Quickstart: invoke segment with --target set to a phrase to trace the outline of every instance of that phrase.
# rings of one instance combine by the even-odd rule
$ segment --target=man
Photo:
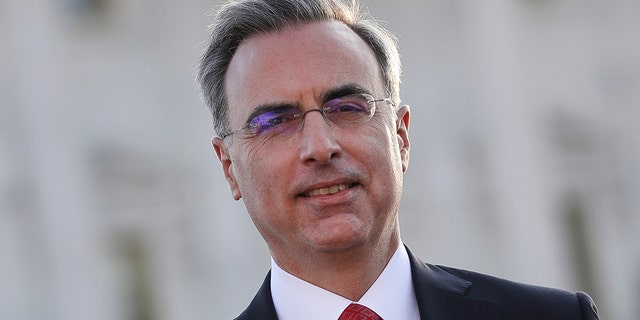
[[[252,220],[268,245],[272,258],[272,268],[255,298],[238,319],[540,319],[598,319],[594,306],[588,295],[525,285],[467,271],[426,264],[414,257],[401,241],[398,216],[403,177],[409,162],[409,106],[399,104],[400,62],[394,37],[357,9],[357,4],[328,0],[248,0],[230,2],[220,9],[209,46],[203,57],[198,76],[206,102],[213,114],[216,134],[213,145],[234,199],[242,199]]]

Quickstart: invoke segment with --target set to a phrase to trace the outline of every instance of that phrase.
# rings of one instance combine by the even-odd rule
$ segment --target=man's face
[[[399,235],[397,211],[402,192],[402,175],[408,164],[409,143],[407,133],[409,118],[408,107],[397,108],[388,103],[378,102],[376,113],[371,120],[349,128],[339,127],[326,121],[320,112],[307,113],[301,129],[286,139],[257,136],[249,138],[237,133],[225,139],[214,138],[213,142],[234,198],[242,198],[255,225],[265,239],[276,261],[295,257],[301,259],[323,253],[335,253],[365,245],[373,245],[396,240]],[[230,129],[241,128],[259,105],[294,105],[302,111],[323,107],[327,93],[338,89],[360,87],[376,99],[386,98],[380,69],[374,54],[368,45],[345,25],[337,22],[324,22],[304,25],[250,38],[242,42],[231,61],[225,80]]]

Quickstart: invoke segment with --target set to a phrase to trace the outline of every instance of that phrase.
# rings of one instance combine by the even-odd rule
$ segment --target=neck
[[[367,291],[380,275],[400,244],[399,232],[395,232],[389,239],[380,239],[379,243],[372,245],[364,245],[338,252],[316,254],[311,257],[301,258],[288,255],[283,259],[272,252],[273,257],[280,268],[301,279],[352,301],[358,301]]]

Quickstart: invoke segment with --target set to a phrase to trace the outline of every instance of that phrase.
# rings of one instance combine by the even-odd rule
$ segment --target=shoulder
[[[416,297],[422,314],[427,315],[435,314],[437,318],[454,319],[452,315],[465,314],[456,319],[465,319],[470,317],[474,319],[528,320],[539,319],[571,319],[594,320],[598,319],[597,311],[591,298],[583,292],[572,292],[564,290],[526,284],[472,271],[425,263],[416,257],[407,249],[409,254]],[[481,317],[472,315],[478,315],[481,311],[485,314]]]
[[[472,271],[443,266],[428,266],[442,271],[471,283],[464,295],[471,298],[495,301],[499,303],[502,315],[519,315],[528,314],[533,315],[537,318],[552,319],[598,319],[596,307],[591,298],[585,292],[575,292],[559,289],[533,285],[518,282]]]
[[[439,269],[449,274],[468,281],[472,283],[467,292],[468,295],[476,295],[501,296],[505,294],[513,294],[518,293],[518,298],[538,297],[545,299],[562,299],[569,298],[575,294],[564,290],[546,287],[527,284],[473,271],[438,265],[430,267]]]

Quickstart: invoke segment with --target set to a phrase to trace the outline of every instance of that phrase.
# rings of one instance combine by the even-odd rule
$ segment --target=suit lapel
[[[477,299],[466,296],[467,290],[472,286],[471,282],[453,275],[436,266],[426,264],[415,257],[407,247],[411,265],[411,269],[415,293],[420,313],[421,320],[466,320],[470,319],[479,320],[498,320],[500,311],[498,302]],[[255,297],[247,308],[236,320],[278,320],[271,294],[270,283],[270,271]]]
[[[245,311],[236,318],[236,320],[278,320],[272,297],[270,286],[270,272],[269,272],[255,297]]]
[[[499,319],[499,304],[494,301],[481,300],[472,298],[465,295],[468,289],[472,286],[471,282],[452,275],[437,267],[432,265],[426,264],[415,257],[407,248],[410,257],[413,283],[421,318],[421,320],[437,320],[441,319],[454,320],[470,319],[479,320],[495,320]]]

